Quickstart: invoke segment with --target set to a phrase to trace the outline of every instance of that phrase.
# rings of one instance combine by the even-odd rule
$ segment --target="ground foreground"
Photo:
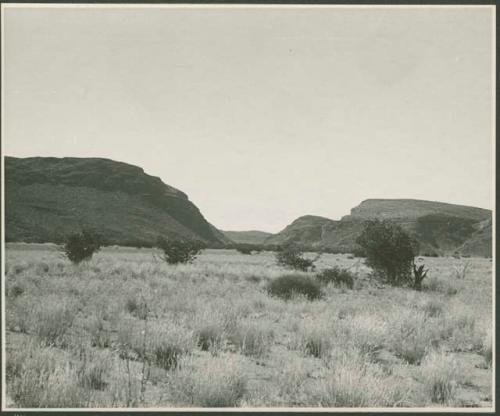
[[[12,244],[6,248],[6,369],[8,406],[21,408],[130,407],[396,407],[492,407],[492,262],[488,259],[419,258],[430,270],[422,292],[385,286],[370,278],[370,271],[361,260],[347,255],[325,255],[317,262],[318,270],[335,265],[349,269],[358,276],[353,289],[325,285],[322,299],[311,301],[299,296],[287,301],[268,296],[266,288],[270,280],[290,272],[275,265],[273,253],[243,255],[230,250],[207,250],[191,265],[167,266],[149,249],[106,248],[88,262],[74,267],[51,246]]]

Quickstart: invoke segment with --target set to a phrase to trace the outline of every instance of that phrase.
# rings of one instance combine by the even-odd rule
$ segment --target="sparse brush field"
[[[274,253],[244,255],[232,250],[205,250],[192,264],[172,266],[158,260],[150,249],[105,248],[89,261],[74,266],[49,245],[8,244],[5,265],[6,332],[6,367],[8,407],[41,407],[297,407],[439,407],[492,406],[492,262],[486,259],[422,258],[430,270],[422,292],[383,285],[370,278],[370,271],[361,260],[347,255],[324,255],[317,263],[317,272],[291,272],[276,265]],[[310,277],[301,283],[312,295],[297,296],[287,290],[285,298],[268,293],[269,282],[288,274]],[[318,272],[336,266],[349,269],[355,277],[353,286],[314,277]]]

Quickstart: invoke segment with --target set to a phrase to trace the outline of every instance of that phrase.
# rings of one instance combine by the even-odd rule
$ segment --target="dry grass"
[[[159,407],[192,406],[213,407],[322,406],[371,407],[452,405],[462,403],[461,390],[452,381],[468,372],[483,383],[470,388],[468,394],[477,397],[491,396],[492,346],[491,262],[471,258],[465,279],[456,279],[453,270],[454,260],[443,258],[424,259],[430,271],[422,292],[376,285],[369,278],[370,270],[356,259],[347,256],[326,254],[319,260],[319,268],[339,267],[356,271],[356,283],[353,291],[329,285],[323,288],[324,297],[313,301],[301,295],[285,300],[267,294],[268,283],[288,272],[276,266],[272,252],[246,256],[228,250],[206,251],[193,264],[172,266],[157,262],[148,249],[105,248],[87,263],[76,266],[64,261],[54,251],[25,247],[8,249],[6,261],[7,391],[17,407]],[[460,353],[483,359],[483,369],[466,363],[462,370]],[[442,363],[436,357],[436,348],[440,348]]]
[[[240,362],[233,355],[227,355],[198,361],[190,357],[184,360],[180,366],[179,370],[173,374],[170,380],[171,393],[175,402],[180,406],[213,407],[237,407],[246,390],[247,378],[244,373]]]
[[[425,358],[421,367],[421,374],[429,395],[433,403],[448,404],[453,404],[458,383],[459,378],[464,376],[460,371],[457,362],[451,357],[442,352],[431,351]]]
[[[319,405],[325,407],[386,407],[403,406],[409,400],[410,392],[396,378],[388,377],[378,365],[366,362],[363,355],[355,349],[351,349],[338,356],[324,379],[316,385],[312,392]]]

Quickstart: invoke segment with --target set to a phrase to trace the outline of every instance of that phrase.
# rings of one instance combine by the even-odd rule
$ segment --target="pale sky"
[[[299,216],[310,214],[339,219],[366,198],[414,198],[494,208],[493,120],[494,11],[493,7],[390,8],[260,7],[240,8],[212,7],[124,8],[3,8],[4,74],[3,153],[10,156],[103,157],[136,165],[189,195],[208,221],[223,230],[257,229],[276,233]]]

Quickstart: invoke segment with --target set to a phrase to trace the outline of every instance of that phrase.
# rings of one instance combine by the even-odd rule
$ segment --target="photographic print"
[[[2,410],[57,409],[178,411],[182,410],[287,411],[494,411],[495,363],[495,54],[495,5],[392,5],[52,4],[2,4]]]

